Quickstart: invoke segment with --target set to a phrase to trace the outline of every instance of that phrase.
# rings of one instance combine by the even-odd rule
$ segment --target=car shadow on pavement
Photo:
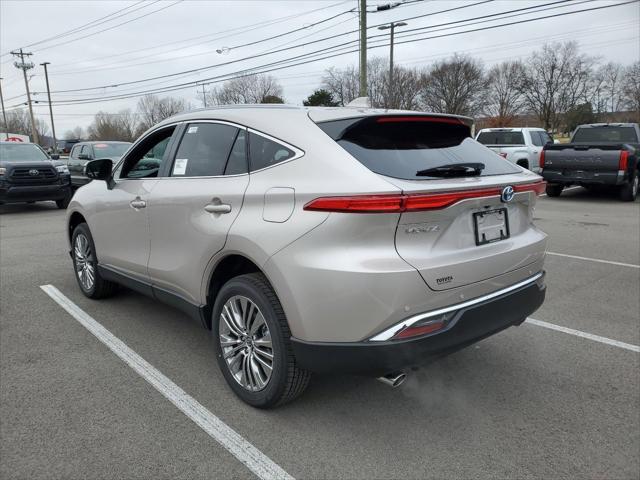
[[[55,202],[51,201],[51,202],[20,203],[12,204],[6,204],[0,205],[0,215],[27,214],[41,213],[51,211],[57,211],[59,210]]]
[[[551,201],[574,200],[578,200],[582,202],[599,203],[616,203],[623,204],[630,203],[632,204],[636,202],[624,202],[619,199],[617,189],[602,187],[600,188],[592,189],[588,190],[584,188],[579,188],[563,191],[560,197],[550,198]],[[640,196],[639,196],[636,201],[640,200]]]

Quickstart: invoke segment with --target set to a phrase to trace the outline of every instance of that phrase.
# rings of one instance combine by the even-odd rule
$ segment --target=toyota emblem
[[[501,202],[506,203],[510,202],[513,199],[514,195],[514,188],[511,186],[508,186],[504,187],[501,193]]]
[[[36,169],[30,169],[29,171],[29,175],[34,176],[38,176],[40,172]]]

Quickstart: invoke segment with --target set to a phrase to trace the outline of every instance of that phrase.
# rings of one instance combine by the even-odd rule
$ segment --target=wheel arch
[[[68,227],[67,231],[69,243],[70,243],[72,238],[73,232],[78,225],[82,223],[87,223],[85,218],[79,211],[74,211],[69,217],[68,223]]]

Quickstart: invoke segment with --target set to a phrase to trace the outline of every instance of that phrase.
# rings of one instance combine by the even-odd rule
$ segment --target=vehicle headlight
[[[60,173],[67,174],[69,174],[69,170],[67,166],[65,165],[59,165],[61,166],[56,166],[56,170]]]

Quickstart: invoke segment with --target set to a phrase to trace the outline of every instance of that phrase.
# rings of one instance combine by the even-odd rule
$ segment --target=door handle
[[[230,213],[232,209],[231,205],[219,203],[220,204],[208,203],[204,208],[205,211],[209,213],[213,213],[222,214]]]
[[[137,210],[138,209],[144,208],[146,207],[146,203],[145,201],[140,199],[140,197],[137,197],[137,198],[131,201],[130,204],[131,207]]]

